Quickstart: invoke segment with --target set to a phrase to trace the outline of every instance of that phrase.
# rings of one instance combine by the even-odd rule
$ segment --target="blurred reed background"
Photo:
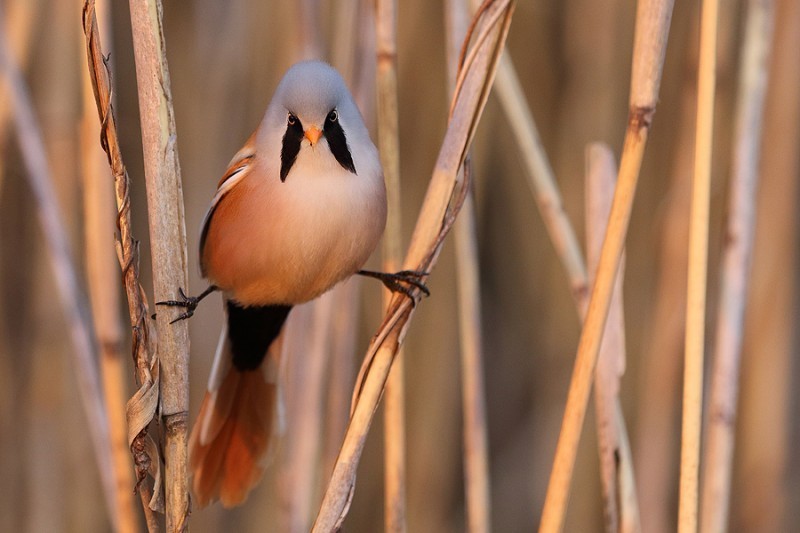
[[[531,531],[540,519],[580,330],[569,281],[542,222],[516,135],[494,94],[488,101],[472,150],[482,323],[483,371],[487,408],[492,530],[500,532]],[[0,85],[0,489],[0,531],[107,531],[111,527],[76,375],[69,323],[63,313],[17,139],[7,85]],[[627,239],[624,292],[627,363],[619,391],[632,448],[642,531],[658,533],[676,529],[688,227],[694,143],[700,9],[696,3],[676,3],[662,82]],[[370,0],[310,0],[303,2],[186,0],[164,4],[164,28],[176,117],[190,257],[190,293],[202,290],[196,254],[201,219],[227,162],[256,127],[281,75],[297,59],[326,58],[344,74],[376,138],[374,1]],[[793,531],[800,522],[799,423],[797,310],[797,188],[800,166],[800,2],[776,0],[763,126],[752,277],[746,313],[729,519],[730,531]],[[585,149],[592,142],[608,143],[618,160],[626,127],[636,1],[532,0],[518,2],[507,44],[573,226],[584,243]],[[315,517],[344,430],[352,387],[364,350],[382,315],[380,284],[354,279],[292,318],[292,360],[286,362],[287,435],[262,484],[239,510],[223,511],[218,505],[191,513],[194,531],[304,531]],[[411,533],[466,530],[464,489],[457,269],[451,238],[428,282],[432,295],[420,304],[404,345],[406,428],[406,523]],[[88,295],[91,267],[81,130],[87,100],[83,97],[86,62],[80,0],[3,0],[3,37],[23,73],[42,133],[71,254]],[[398,1],[397,70],[403,247],[408,243],[446,127],[449,101],[445,2]],[[709,382],[719,304],[720,274],[735,157],[735,121],[746,19],[755,6],[772,2],[722,0],[720,7],[711,197],[706,355]],[[141,273],[148,300],[153,301],[137,92],[127,2],[111,2],[111,12],[98,19],[104,46],[111,54],[117,126],[131,181],[133,233],[141,242]],[[594,415],[590,409],[581,440],[564,530],[585,532],[605,530]],[[346,531],[381,531],[384,525],[382,416],[380,412],[366,445]],[[203,303],[191,320],[191,417],[200,405],[221,325],[221,307],[216,296]],[[112,329],[122,368],[126,399],[135,391],[128,337]],[[117,296],[109,305],[124,317],[111,222],[105,229]]]

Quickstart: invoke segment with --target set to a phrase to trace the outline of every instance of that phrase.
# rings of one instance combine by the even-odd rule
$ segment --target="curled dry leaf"
[[[150,326],[147,300],[139,281],[139,257],[138,242],[132,237],[131,226],[129,179],[121,154],[113,108],[110,76],[101,47],[95,12],[94,0],[86,0],[83,9],[83,28],[86,41],[88,65],[101,125],[101,144],[107,155],[114,178],[115,195],[117,207],[117,253],[122,272],[127,299],[133,338],[132,347],[138,389],[127,404],[128,440],[133,454],[139,480],[138,487],[147,508],[157,510],[160,499],[160,478],[154,485],[154,495],[149,496],[150,488],[141,483],[145,476],[154,469],[160,470],[161,463],[157,447],[147,433],[149,423],[155,418],[158,402],[159,380],[158,361],[156,356],[154,331]],[[153,524],[148,515],[148,525]],[[159,478],[157,471],[152,477]]]

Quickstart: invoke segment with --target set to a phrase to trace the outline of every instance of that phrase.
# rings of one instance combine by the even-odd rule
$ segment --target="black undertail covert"
[[[254,370],[259,368],[270,346],[278,336],[291,308],[286,305],[277,305],[258,307],[243,307],[228,299],[227,303],[228,337],[231,344],[234,367],[240,371]]]

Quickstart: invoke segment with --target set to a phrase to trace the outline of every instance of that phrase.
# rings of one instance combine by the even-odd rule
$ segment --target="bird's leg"
[[[180,300],[168,300],[155,303],[159,305],[178,307],[182,307],[187,310],[169,323],[171,324],[186,319],[190,318],[201,301],[207,296],[218,289],[218,287],[214,285],[209,285],[202,293],[197,296],[187,296],[184,292],[182,288],[178,289]]]
[[[421,278],[430,274],[425,272],[410,270],[404,270],[393,273],[388,273],[363,270],[359,270],[357,274],[368,277],[371,277],[380,280],[390,291],[401,293],[408,297],[415,303],[415,299],[410,286],[416,287],[427,296],[430,296],[430,291]]]

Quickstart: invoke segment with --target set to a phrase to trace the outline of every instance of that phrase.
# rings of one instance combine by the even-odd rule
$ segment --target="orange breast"
[[[381,190],[350,175],[346,181],[335,178],[295,179],[293,183],[262,179],[257,175],[249,175],[220,200],[210,221],[203,254],[204,265],[209,279],[243,305],[295,304],[310,300],[357,271],[369,257],[380,239],[385,221],[385,199]]]

